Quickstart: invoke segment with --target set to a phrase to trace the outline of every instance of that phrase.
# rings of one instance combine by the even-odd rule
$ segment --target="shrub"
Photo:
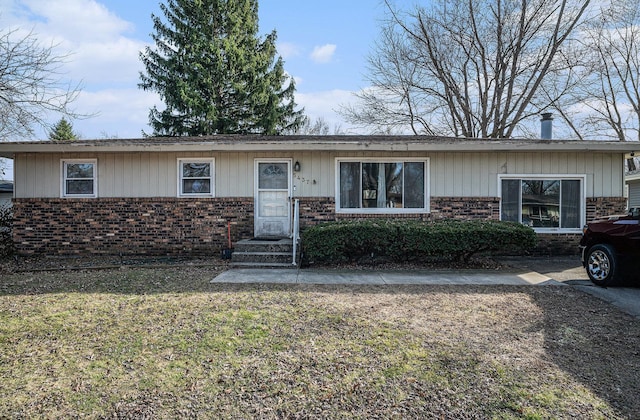
[[[14,244],[12,238],[12,231],[13,219],[12,208],[5,206],[0,206],[0,256],[8,256],[13,254],[14,250]]]
[[[305,229],[302,234],[302,243],[305,262],[322,264],[356,262],[369,258],[388,260],[395,262],[425,262],[433,260],[467,262],[476,254],[485,252],[498,253],[522,253],[534,247],[537,241],[535,232],[529,227],[512,222],[467,220],[444,220],[428,222],[380,219],[369,220],[347,221],[324,223]]]

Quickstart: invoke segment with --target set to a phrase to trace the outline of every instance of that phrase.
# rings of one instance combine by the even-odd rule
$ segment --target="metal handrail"
[[[300,211],[299,210],[299,199],[295,199],[294,202],[293,233],[292,237],[293,241],[293,256],[292,265],[297,266],[297,251],[298,243],[300,239],[299,228]]]

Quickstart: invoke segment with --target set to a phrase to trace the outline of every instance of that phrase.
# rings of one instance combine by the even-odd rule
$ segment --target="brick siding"
[[[52,198],[48,199],[14,199],[14,214],[13,237],[18,253],[22,255],[40,254],[55,255],[94,254],[177,255],[216,255],[227,246],[227,224],[231,223],[232,242],[253,237],[253,198],[120,198],[68,199]],[[448,218],[465,219],[488,219],[499,220],[499,198],[469,197],[431,197],[431,213],[397,215],[392,217],[423,220]],[[300,197],[301,228],[327,221],[381,217],[389,215],[355,214],[336,214],[334,197]],[[576,253],[580,234],[540,234],[537,254]],[[626,199],[618,197],[586,199],[587,220],[604,215],[625,212]]]
[[[384,218],[388,217],[410,219],[426,220],[450,218],[459,219],[488,219],[499,220],[499,198],[473,197],[432,197],[430,206],[431,213],[404,214],[394,215],[359,213],[335,213],[335,200],[331,197],[314,198],[308,197],[300,198],[301,218],[301,225],[303,226],[315,224],[324,221],[346,220],[351,219]]]
[[[435,219],[451,218],[456,219],[479,219],[500,220],[500,202],[499,198],[485,197],[431,197],[431,217]]]
[[[94,199],[15,199],[13,235],[18,253],[23,255],[42,254],[52,255],[95,254],[174,255],[186,254],[195,255],[217,254],[227,243],[227,228],[230,221],[233,242],[253,235],[253,199],[247,198],[232,199],[222,198],[189,199],[171,198],[98,198]]]
[[[599,198],[588,198],[586,205],[586,218],[588,222],[598,217],[606,216],[616,214],[625,214],[626,212],[627,201],[625,197],[603,197]]]
[[[582,234],[543,234],[541,233],[536,236],[538,236],[538,243],[536,247],[532,252],[533,255],[542,256],[572,255],[579,256],[579,249],[578,247]]]

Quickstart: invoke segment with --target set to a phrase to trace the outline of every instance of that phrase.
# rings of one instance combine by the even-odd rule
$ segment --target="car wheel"
[[[597,244],[590,248],[587,255],[586,264],[587,273],[591,281],[595,284],[603,287],[615,285],[618,281],[618,263],[616,254],[612,247],[606,244]]]

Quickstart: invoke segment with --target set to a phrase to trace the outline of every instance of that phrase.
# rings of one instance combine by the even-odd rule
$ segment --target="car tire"
[[[618,260],[616,253],[610,245],[606,244],[596,244],[588,250],[586,261],[586,271],[591,281],[595,284],[602,287],[613,286],[619,283]]]

